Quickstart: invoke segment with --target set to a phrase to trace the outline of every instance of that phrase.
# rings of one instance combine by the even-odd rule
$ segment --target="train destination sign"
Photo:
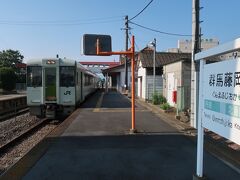
[[[205,64],[203,70],[203,84],[202,93],[203,99],[199,99],[202,101],[202,126],[240,145],[240,82],[240,59],[234,59],[232,60],[228,60],[216,63],[209,64]]]

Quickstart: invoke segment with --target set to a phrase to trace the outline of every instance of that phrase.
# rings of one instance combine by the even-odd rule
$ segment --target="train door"
[[[83,77],[83,73],[81,72],[80,74],[81,82],[80,86],[81,90],[80,89],[81,95],[81,101],[83,101],[83,84],[84,86]]]
[[[45,101],[52,102],[56,102],[57,100],[56,83],[56,68],[52,68],[51,66],[51,68],[47,67],[46,69],[45,67]]]

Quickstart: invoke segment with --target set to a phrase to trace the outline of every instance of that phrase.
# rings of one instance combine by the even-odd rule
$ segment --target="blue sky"
[[[62,57],[85,61],[110,60],[118,60],[117,56],[105,57],[85,56],[81,55],[81,51],[80,42],[83,34],[87,33],[102,34],[108,34],[112,36],[113,51],[125,50],[125,32],[120,28],[124,28],[124,16],[128,14],[129,18],[134,16],[146,6],[150,0],[40,0],[0,0],[1,4],[0,9],[0,50],[9,49],[19,50],[25,56],[25,60],[32,58],[55,57],[57,53]],[[141,25],[161,31],[174,33],[191,35],[192,21],[192,0],[154,0],[147,9],[132,21]],[[230,41],[239,37],[240,34],[239,15],[240,0],[200,0],[200,6],[204,7],[200,13],[202,33],[204,38],[218,38],[221,43]],[[164,51],[170,48],[177,47],[177,39],[188,39],[191,37],[186,37],[170,36],[150,31],[131,24],[131,34],[135,35],[136,43],[136,51],[144,48],[153,38],[157,38],[157,51]]]

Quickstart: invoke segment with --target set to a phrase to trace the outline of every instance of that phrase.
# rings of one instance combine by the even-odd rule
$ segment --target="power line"
[[[119,17],[98,18],[83,19],[69,20],[62,20],[44,21],[25,21],[27,20],[21,21],[14,21],[0,20],[0,24],[7,25],[22,25],[26,26],[43,25],[49,26],[48,25],[52,26],[57,25],[61,25],[65,26],[70,25],[74,25],[91,24],[107,23],[121,21],[123,16],[118,16]]]
[[[128,20],[131,21],[132,20],[141,14],[153,1],[154,0],[151,0],[140,12],[130,19]]]
[[[139,51],[140,49],[137,43],[136,42],[135,40],[135,45],[137,50]],[[132,35],[131,30],[129,30],[129,35],[133,36]],[[128,38],[130,45],[131,43],[131,41],[129,36]]]
[[[176,36],[190,36],[190,37],[193,35],[186,34],[182,34],[174,33],[166,32],[158,30],[151,28],[138,24],[131,21],[128,23],[130,23],[137,26],[151,31],[163,34],[167,35]]]
[[[4,20],[0,20],[0,22],[4,22],[19,23],[64,23],[75,22],[84,21],[88,21],[103,20],[114,19],[118,18],[119,19],[120,17],[122,18],[125,16],[110,16],[112,17],[97,17],[85,19],[81,19],[65,20],[54,20],[48,21],[50,20],[45,21],[45,20],[34,21],[26,20],[18,21]]]
[[[81,25],[100,24],[109,23],[121,21],[123,20],[113,20],[111,21],[91,22],[84,22],[80,23],[82,22],[76,23],[51,23],[53,24],[47,23],[48,24],[44,23],[46,24],[42,23],[9,23],[5,22],[7,23],[2,23],[0,22],[1,25],[12,25],[16,26],[14,25],[19,26],[74,26]]]

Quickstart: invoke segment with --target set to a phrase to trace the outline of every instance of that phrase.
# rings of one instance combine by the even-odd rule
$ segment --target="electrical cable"
[[[73,25],[90,24],[108,23],[111,22],[122,21],[122,17],[123,17],[122,15],[120,20],[119,16],[120,17],[119,15],[118,18],[114,17],[102,18],[94,18],[82,20],[80,19],[74,20],[70,20],[46,21],[12,21],[0,20],[0,24],[7,25],[29,25],[27,26],[36,25],[64,25],[62,26]]]
[[[141,14],[153,1],[154,0],[151,0],[140,12],[133,17],[128,20],[130,21],[132,20]]]
[[[139,51],[140,49],[135,40],[135,45],[137,50]],[[131,43],[131,41],[129,36],[128,37],[130,45]],[[129,31],[129,35],[131,35],[132,37],[132,34],[130,30]]]
[[[137,26],[151,31],[163,34],[167,35],[176,36],[186,36],[190,37],[193,35],[186,34],[182,34],[174,33],[166,32],[154,29],[148,27],[135,23],[131,21],[128,22],[130,23]]]

